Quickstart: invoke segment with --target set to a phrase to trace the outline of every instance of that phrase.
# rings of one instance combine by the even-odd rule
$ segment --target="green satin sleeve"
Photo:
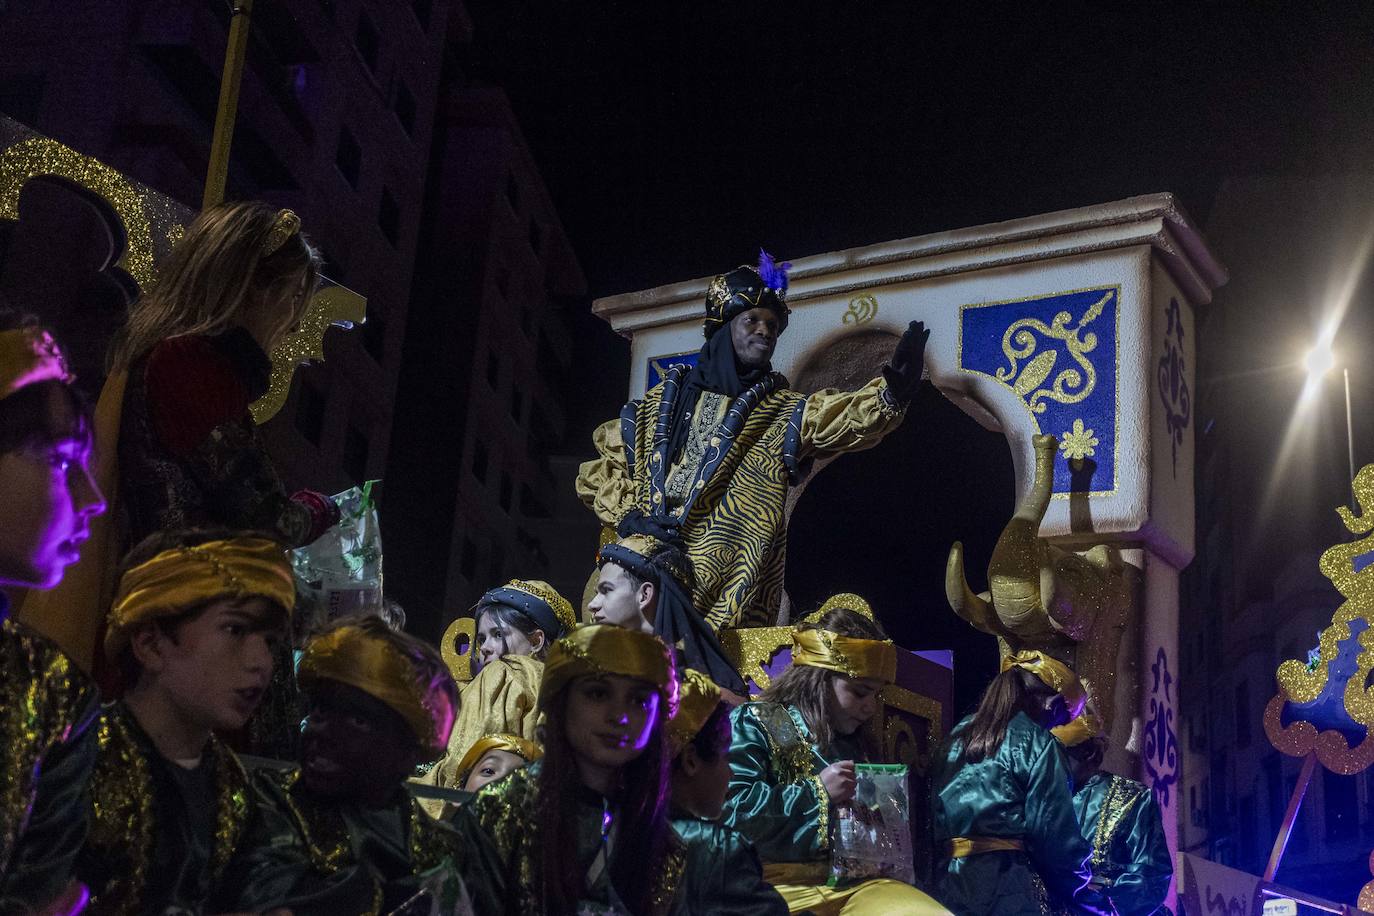
[[[774,888],[763,880],[760,860],[752,844],[738,831],[716,823],[692,817],[673,817],[672,825],[685,847],[687,856],[682,901],[688,913],[709,913],[718,916],[787,916],[787,904]]]
[[[1079,830],[1071,790],[1072,783],[1062,746],[1045,731],[1045,739],[1032,759],[1027,775],[1025,806],[1025,839],[1027,850],[1051,894],[1062,900],[1079,900],[1090,877],[1087,861],[1092,851]]]
[[[731,774],[723,818],[725,824],[740,831],[751,841],[765,862],[805,862],[822,858],[828,853],[829,797],[818,777],[813,774],[793,781],[781,781],[778,777],[781,761],[774,759],[774,745],[751,704],[732,712],[732,739],[729,757]]]

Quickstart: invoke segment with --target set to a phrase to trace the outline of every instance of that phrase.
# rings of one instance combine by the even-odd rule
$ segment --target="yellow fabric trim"
[[[787,904],[789,913],[810,913],[814,916],[890,916],[895,913],[907,916],[948,916],[950,911],[930,896],[910,885],[891,879],[873,879],[854,885],[836,888],[825,886],[823,876],[820,881],[775,883],[775,888]]]
[[[990,837],[957,837],[947,841],[946,854],[949,859],[957,859],[985,853],[1000,851],[1024,851],[1026,845],[1020,838]]]
[[[1066,747],[1074,747],[1100,734],[1102,730],[1100,721],[1097,716],[1090,712],[1085,711],[1065,725],[1055,727],[1050,731],[1060,743]]]
[[[668,739],[671,753],[674,757],[693,740],[721,701],[721,689],[704,674],[694,669],[686,669],[679,685],[679,699],[678,712],[668,725]]]
[[[548,654],[539,694],[539,706],[546,709],[551,700],[576,678],[588,675],[622,675],[650,683],[662,693],[667,701],[669,719],[676,713],[678,694],[673,662],[668,649],[658,637],[608,624],[586,624],[576,628],[568,635],[554,642]]]
[[[856,678],[876,678],[888,684],[896,681],[896,650],[891,642],[848,637],[821,629],[794,630],[793,637],[792,664],[823,668]]]
[[[29,385],[55,380],[69,385],[75,380],[57,343],[48,331],[38,327],[26,327],[0,332],[0,400]]]
[[[305,690],[317,679],[327,679],[355,687],[383,702],[402,717],[423,747],[436,756],[446,749],[456,712],[448,693],[437,683],[424,683],[409,659],[386,640],[372,636],[358,626],[341,626],[313,638],[306,646],[298,667],[298,680]]]
[[[1081,713],[1086,703],[1086,692],[1074,671],[1063,662],[1040,651],[1022,651],[1005,656],[1001,663],[1001,670],[1006,671],[1014,667],[1027,670],[1060,694],[1069,706],[1071,716],[1076,717]]]
[[[602,524],[613,531],[625,514],[636,504],[636,482],[631,477],[626,463],[625,446],[621,433],[620,418],[616,417],[601,424],[593,433],[593,441],[598,457],[581,465],[575,484],[576,495],[595,513]]]
[[[163,551],[123,575],[109,617],[105,645],[106,657],[115,661],[127,645],[131,628],[144,622],[178,614],[200,603],[222,597],[244,598],[261,597],[277,603],[289,616],[295,604],[294,577],[283,548],[274,541],[261,538],[245,537],[212,541],[189,547],[179,547]]]

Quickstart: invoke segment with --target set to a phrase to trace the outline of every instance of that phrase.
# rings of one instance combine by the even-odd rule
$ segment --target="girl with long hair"
[[[758,699],[735,709],[729,761],[731,774],[724,821],[752,840],[764,863],[764,877],[781,893],[791,913],[807,910],[820,914],[921,914],[946,912],[934,899],[907,884],[884,878],[835,887],[826,887],[831,865],[830,828],[838,809],[852,802],[856,790],[855,762],[872,760],[861,730],[881,709],[880,688],[895,681],[896,653],[864,601],[856,595],[838,595],[825,603],[818,623],[803,626],[793,633],[792,663]]]
[[[113,342],[106,396],[112,383],[123,388],[118,450],[121,507],[134,542],[154,531],[195,526],[224,526],[269,532],[288,547],[309,544],[339,519],[333,501],[307,490],[288,497],[249,415],[249,406],[266,392],[272,370],[271,351],[301,321],[319,278],[320,257],[301,234],[297,215],[259,202],[233,202],[210,207],[199,215],[159,269],[157,281],[132,307],[127,324]]]
[[[1070,775],[1063,750],[1049,730],[1066,723],[1081,711],[1087,697],[1075,673],[1060,661],[1040,652],[1022,652],[1004,658],[1002,672],[990,683],[974,713],[958,723],[930,772],[932,790],[931,817],[936,859],[935,891],[954,913],[1002,916],[1050,912],[1050,907],[1066,907],[1075,912],[1098,912],[1097,894],[1088,888],[1090,848],[1081,836],[1075,816]]]
[[[77,560],[93,520],[105,509],[104,500],[88,469],[93,443],[88,409],[76,390],[62,351],[49,333],[25,316],[0,311],[0,494],[0,682],[0,897],[0,911],[76,912],[86,891],[72,880],[74,860],[87,832],[87,818],[78,788],[88,782],[95,758],[95,729],[91,727],[99,712],[95,685],[60,646],[38,630],[47,620],[31,620],[34,628],[11,617],[4,588],[49,589],[61,581],[68,566]]]
[[[669,765],[666,724],[675,711],[677,692],[672,658],[666,646],[656,637],[607,625],[585,625],[574,630],[549,649],[538,705],[545,716],[543,758],[483,788],[467,807],[492,838],[503,863],[511,910],[526,913],[621,912],[639,916],[672,912],[683,867],[683,853],[669,825]]]

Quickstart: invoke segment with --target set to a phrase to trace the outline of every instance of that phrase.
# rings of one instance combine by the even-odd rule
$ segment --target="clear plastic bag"
[[[888,878],[914,885],[916,879],[911,834],[907,765],[868,764],[858,763],[856,767],[856,789],[853,803],[837,810],[832,829],[832,859],[829,885],[834,886],[877,878]]]
[[[361,487],[355,487],[331,497],[340,509],[341,521],[313,543],[291,552],[298,594],[298,615],[306,632],[319,629],[338,617],[356,614],[384,614],[382,562],[382,548],[378,512],[371,492],[376,481],[369,481]]]

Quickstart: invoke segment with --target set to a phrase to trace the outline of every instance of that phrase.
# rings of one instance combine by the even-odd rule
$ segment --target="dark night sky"
[[[477,29],[470,73],[506,88],[588,278],[592,298],[714,273],[748,259],[760,244],[787,258],[1161,191],[1173,191],[1204,226],[1221,181],[1237,175],[1366,170],[1374,143],[1374,4],[1300,8],[1296,4],[1178,5],[998,5],[909,3],[679,3],[468,0]],[[1012,483],[1005,447],[936,396],[919,403],[900,439],[849,461],[849,479],[880,473],[895,483],[862,497],[840,479],[818,478],[797,512],[810,533],[794,550],[788,589],[804,601],[844,588],[870,593],[902,643],[917,648],[956,646],[967,660],[970,645],[943,603],[940,575],[950,539],[971,542],[971,570],[980,568],[1011,503]],[[623,396],[628,349],[579,303],[567,314],[577,336],[586,397],[573,407],[569,446],[580,452],[594,423],[612,414]],[[960,461],[977,454],[976,476],[990,482],[975,504],[948,474],[950,441],[963,443]],[[818,534],[827,507],[849,507],[848,518]],[[825,580],[797,581],[802,567],[824,569]],[[962,706],[977,680],[966,671],[959,687]],[[987,665],[985,648],[976,650],[975,668]],[[919,560],[895,565],[885,558],[902,555]]]

